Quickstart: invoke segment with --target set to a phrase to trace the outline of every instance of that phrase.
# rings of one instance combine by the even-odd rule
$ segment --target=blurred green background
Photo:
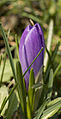
[[[60,40],[61,43],[61,0],[46,0],[48,1],[44,0],[0,0],[0,22],[2,22],[2,24],[8,36],[10,46],[15,46],[16,42],[15,44],[15,34],[17,34],[18,38],[18,43],[20,40],[21,34],[22,34],[25,28],[28,24],[32,24],[30,22],[30,18],[34,23],[34,25],[37,21],[40,24],[44,32],[45,43],[47,41],[48,35],[48,28],[50,20],[53,19],[54,25],[53,31],[52,46],[52,51],[53,51],[56,45]],[[4,41],[1,35],[1,32],[0,35],[0,56],[5,52],[5,48]],[[55,61],[55,69],[57,65],[57,63],[58,65],[61,60],[61,44],[57,53],[57,57],[55,59],[56,63]],[[15,57],[16,57],[16,53],[14,51],[13,53]]]
[[[35,22],[33,23],[37,22],[40,23],[40,24],[42,27],[45,33],[43,33],[47,36],[46,37],[48,36],[45,34],[47,30],[49,23],[50,19],[52,18],[54,21],[54,36],[55,42],[60,39],[61,35],[61,0],[46,0],[48,1],[44,0],[27,0],[29,1],[25,0],[0,0],[0,20],[2,23],[6,31],[10,30],[13,35],[14,33],[18,34],[20,37],[24,29],[29,23],[30,19],[31,19]]]

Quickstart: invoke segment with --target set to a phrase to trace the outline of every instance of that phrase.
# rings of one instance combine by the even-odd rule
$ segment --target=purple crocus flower
[[[32,65],[31,67],[35,70],[34,71],[35,76],[36,76],[40,69],[43,64],[44,54],[44,39],[43,32],[39,24],[37,22],[34,26],[28,25],[24,31],[21,38],[19,46],[19,56],[22,68],[23,74],[25,72],[34,59],[37,55],[38,53],[41,49],[43,46],[43,49],[41,53]],[[29,78],[30,70],[25,74],[24,79],[25,77],[26,88],[28,89],[29,82]]]

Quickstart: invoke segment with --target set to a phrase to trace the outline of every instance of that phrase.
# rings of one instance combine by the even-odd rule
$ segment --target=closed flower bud
[[[33,67],[35,78],[40,69],[43,64],[44,54],[44,38],[42,30],[39,24],[37,22],[34,26],[28,25],[24,31],[21,37],[21,38],[19,46],[19,56],[22,68],[23,74],[25,72],[34,59],[37,55],[38,53],[41,49],[43,46],[43,49],[41,53],[32,65],[32,67],[31,65],[32,69]],[[24,79],[25,77],[26,88],[28,89],[29,82],[29,78],[30,70],[25,74]]]

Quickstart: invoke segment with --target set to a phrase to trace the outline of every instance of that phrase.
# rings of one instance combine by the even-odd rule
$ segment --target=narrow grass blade
[[[6,61],[6,57],[5,55],[4,64],[3,62],[3,67],[1,77],[1,82],[0,83],[2,83],[4,72]]]
[[[0,22],[0,29],[5,43],[6,49],[10,62],[12,69],[13,74],[16,81],[16,77],[15,70],[12,57],[10,49],[8,42],[8,38],[6,37],[6,33],[5,33],[3,28],[1,24]]]
[[[35,93],[35,89],[31,87],[35,84],[35,81],[34,72],[32,68],[30,71],[29,84],[28,94],[29,98],[30,106],[32,111],[33,111],[34,105],[34,99]]]
[[[59,97],[51,101],[47,104],[47,107],[53,106],[51,105],[58,103],[56,102],[61,101],[61,97]]]
[[[42,87],[44,84],[40,82],[35,84],[31,87],[35,89],[38,88],[36,89],[41,88],[42,88]]]
[[[29,98],[27,100],[27,117],[28,119],[32,119],[32,111],[31,110]]]
[[[2,103],[0,110],[0,115],[1,113],[2,112],[5,105],[6,99],[6,97],[5,97]]]
[[[53,70],[51,68],[50,72],[48,85],[48,92],[47,97],[50,98],[51,98],[52,93],[53,81]]]
[[[46,50],[49,57],[49,60],[51,63],[50,62],[46,72],[44,82],[47,81],[48,76],[51,68],[51,65],[54,66],[54,60],[57,54],[58,49],[60,45],[60,42],[58,42],[53,52],[52,53],[51,57],[50,54],[47,48]]]
[[[61,62],[56,69],[54,73],[53,79],[54,77],[55,79],[55,77],[57,73],[61,67]]]
[[[44,111],[42,116],[41,119],[47,119],[51,117],[56,113],[58,112],[58,111],[61,107],[61,100],[58,100],[57,102],[48,108]]]
[[[50,64],[47,69],[45,75],[44,81],[46,84],[48,77],[51,67],[51,64]]]
[[[47,48],[50,53],[51,47],[52,38],[53,32],[53,20],[51,20],[49,26],[49,30],[47,42]],[[44,59],[44,63],[45,69],[44,67],[44,72],[46,72],[48,61],[48,55],[46,51]]]
[[[21,65],[19,61],[18,60],[16,64],[16,68],[17,82],[18,86],[17,87],[19,97],[21,106],[22,108],[22,110],[24,114],[25,119],[27,118],[26,107],[26,94],[24,86],[22,72]]]
[[[0,65],[1,67],[2,56],[1,54],[0,59]]]
[[[46,99],[41,106],[36,112],[37,114],[35,118],[33,119],[40,119],[41,116],[45,108],[49,101],[49,99]]]
[[[46,51],[46,52],[48,55],[50,61],[51,61],[51,57],[50,52],[49,52],[47,47],[45,45]]]
[[[39,56],[43,49],[43,46],[37,55],[34,59],[31,64],[28,68],[23,75],[24,78],[25,75],[28,71],[37,58]]]
[[[18,59],[19,59],[19,46],[18,41],[18,37],[19,36],[15,35],[16,46],[16,50]]]
[[[16,44],[14,47],[13,45],[10,49],[11,53],[16,47]],[[2,53],[2,59],[6,57],[4,56],[8,53],[6,51],[3,55]]]
[[[52,58],[52,62],[54,60],[57,54],[58,49],[60,45],[60,42],[58,42],[53,52],[52,53],[52,57],[51,55]]]
[[[0,115],[3,110],[7,102],[14,91],[17,87],[17,83],[12,89],[10,92],[9,96],[3,100],[3,102],[1,106],[0,113]]]

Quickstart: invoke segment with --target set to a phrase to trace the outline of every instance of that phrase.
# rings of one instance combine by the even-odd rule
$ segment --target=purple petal
[[[36,25],[35,23],[35,27],[34,25],[33,27],[28,34],[25,40],[25,44],[24,42],[26,51],[27,62],[28,66],[29,66],[37,55],[39,51],[40,51],[44,44],[43,45],[42,35],[42,31],[37,23]],[[43,59],[42,61],[43,57],[42,59],[43,55],[43,51],[33,64],[32,66],[34,70],[35,75],[37,75],[37,73],[42,65],[43,63]]]
[[[42,47],[44,48],[44,39],[43,32],[39,24],[37,22],[33,27],[29,25],[24,31],[21,38],[19,48],[19,56],[23,72],[24,73],[32,62],[37,55],[39,51],[40,51]],[[35,70],[34,71],[35,77],[43,64],[44,54],[44,49],[43,50],[36,60],[31,67]],[[26,86],[26,88],[28,88],[29,80],[30,69],[26,74],[24,78],[25,78]]]

